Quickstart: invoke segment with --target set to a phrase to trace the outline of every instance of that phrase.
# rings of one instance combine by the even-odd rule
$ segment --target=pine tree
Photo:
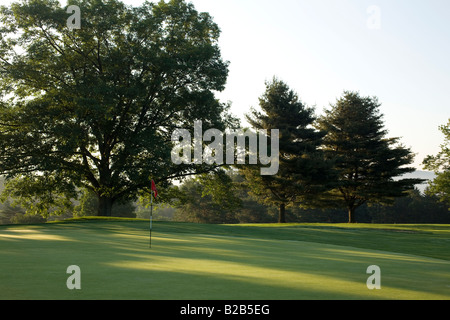
[[[250,114],[246,116],[248,122],[256,129],[266,129],[269,135],[272,129],[279,129],[279,169],[276,175],[261,175],[259,169],[261,165],[248,165],[239,167],[249,186],[252,194],[256,196],[260,202],[279,207],[278,223],[286,222],[285,206],[307,202],[312,195],[320,192],[325,186],[329,180],[329,165],[325,160],[322,153],[319,149],[324,134],[314,129],[312,125],[315,120],[314,109],[306,106],[301,102],[297,94],[283,82],[275,78],[270,82],[266,82],[266,92],[259,98],[259,103],[262,113],[252,108]]]
[[[379,111],[380,104],[376,97],[361,97],[358,93],[346,91],[329,110],[325,110],[325,115],[318,120],[318,128],[327,132],[324,138],[324,150],[335,158],[335,164],[338,175],[337,188],[328,193],[328,199],[333,199],[334,204],[338,203],[348,209],[349,223],[356,223],[355,210],[361,205],[368,202],[377,202],[390,203],[397,197],[408,195],[406,191],[414,188],[415,184],[420,183],[422,179],[400,179],[403,174],[415,171],[414,167],[405,167],[413,162],[413,154],[410,150],[399,144],[399,138],[386,138],[387,131],[383,127],[382,116]]]

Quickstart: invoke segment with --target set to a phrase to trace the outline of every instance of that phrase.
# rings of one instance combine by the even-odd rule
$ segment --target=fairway
[[[154,222],[151,250],[149,244],[148,221],[117,219],[42,224],[0,226],[0,299],[160,299],[165,300],[200,299],[204,300],[249,299],[283,300],[316,299],[450,299],[450,225],[378,225],[316,224],[209,225],[166,222]],[[79,265],[81,272],[81,290],[69,290],[66,285],[69,275],[66,271],[70,265]],[[368,290],[366,283],[369,276],[366,271],[370,265],[378,265],[381,271],[381,289]]]

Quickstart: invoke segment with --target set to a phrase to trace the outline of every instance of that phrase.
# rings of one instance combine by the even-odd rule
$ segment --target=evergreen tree
[[[306,203],[312,195],[324,189],[330,178],[329,164],[325,159],[319,148],[324,133],[315,130],[312,125],[315,120],[314,109],[306,106],[301,102],[297,94],[283,82],[275,78],[270,82],[266,82],[266,92],[260,97],[259,102],[262,112],[252,109],[250,114],[245,116],[249,122],[256,130],[265,129],[269,135],[272,129],[279,129],[279,169],[276,175],[261,175],[259,169],[262,164],[254,165],[239,166],[253,194],[263,203],[277,206],[279,210],[278,222],[282,223],[286,222],[286,206],[298,203]]]
[[[403,174],[415,171],[414,167],[405,167],[413,162],[413,153],[408,149],[398,144],[400,138],[385,138],[387,132],[383,127],[382,116],[379,111],[379,103],[377,98],[367,97],[361,97],[357,92],[344,92],[343,96],[337,100],[330,110],[326,110],[324,116],[319,119],[318,128],[327,132],[324,138],[324,149],[327,153],[335,158],[335,166],[338,174],[337,187],[327,194],[328,199],[347,208],[350,223],[356,222],[355,215],[355,209],[367,202],[391,202],[397,197],[408,195],[406,191],[414,188],[414,185],[420,183],[422,179],[400,179]]]

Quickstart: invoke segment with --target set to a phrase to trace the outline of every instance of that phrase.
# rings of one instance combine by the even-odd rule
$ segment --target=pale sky
[[[258,98],[265,90],[264,82],[275,76],[284,81],[296,92],[305,104],[315,107],[319,114],[339,97],[344,90],[359,91],[361,95],[377,96],[382,104],[381,110],[390,137],[401,137],[401,142],[417,154],[414,165],[422,170],[421,162],[426,155],[438,153],[444,138],[438,129],[439,125],[446,124],[450,116],[450,0],[253,0],[190,0],[198,11],[209,12],[222,31],[220,42],[223,59],[230,61],[230,70],[226,89],[217,95],[223,102],[232,101],[232,113],[242,118],[251,106],[258,107]],[[139,6],[144,0],[122,0],[127,4]],[[3,5],[12,0],[0,0]]]
[[[450,0],[370,0],[192,0],[197,10],[209,12],[222,30],[221,44],[223,58],[230,61],[230,71],[226,90],[218,96],[233,103],[233,113],[241,116],[252,106],[258,106],[258,98],[264,91],[264,81],[276,75],[298,93],[303,102],[310,106],[315,105],[318,114],[346,90],[359,91],[362,95],[377,96],[382,104],[381,109],[390,137],[402,137],[401,142],[416,154],[415,165],[420,170],[423,158],[429,154],[437,154],[444,139],[437,127],[446,123],[450,117]]]

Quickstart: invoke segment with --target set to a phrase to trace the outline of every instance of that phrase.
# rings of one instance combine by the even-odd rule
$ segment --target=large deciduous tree
[[[355,92],[344,92],[343,96],[337,100],[330,110],[325,110],[325,115],[318,120],[318,127],[327,133],[324,139],[324,150],[335,158],[335,167],[338,174],[337,187],[327,195],[328,200],[332,199],[333,205],[339,204],[347,208],[350,223],[356,222],[355,211],[358,207],[367,202],[389,202],[398,197],[407,195],[406,191],[414,188],[415,184],[422,182],[422,179],[412,179],[400,178],[406,173],[413,172],[416,168],[405,166],[412,163],[414,155],[409,149],[399,144],[399,138],[386,138],[387,131],[383,127],[382,116],[379,111],[380,104],[376,97],[363,97]]]
[[[228,72],[228,63],[222,60],[218,44],[220,31],[208,13],[198,13],[193,5],[181,0],[161,1],[156,4],[147,2],[138,7],[128,6],[117,0],[70,0],[68,4],[80,7],[81,29],[68,28],[67,20],[70,16],[57,0],[26,0],[0,9],[0,174],[5,174],[10,178],[32,178],[27,181],[35,181],[44,178],[55,183],[60,182],[60,190],[73,192],[74,188],[88,188],[99,197],[98,215],[109,216],[115,201],[131,199],[141,190],[148,187],[151,178],[161,186],[169,183],[170,179],[198,171],[208,171],[207,166],[175,165],[171,162],[171,133],[177,128],[192,129],[195,119],[203,120],[203,125],[223,130],[232,119],[227,112],[227,106],[215,99],[214,92],[223,90]]]

